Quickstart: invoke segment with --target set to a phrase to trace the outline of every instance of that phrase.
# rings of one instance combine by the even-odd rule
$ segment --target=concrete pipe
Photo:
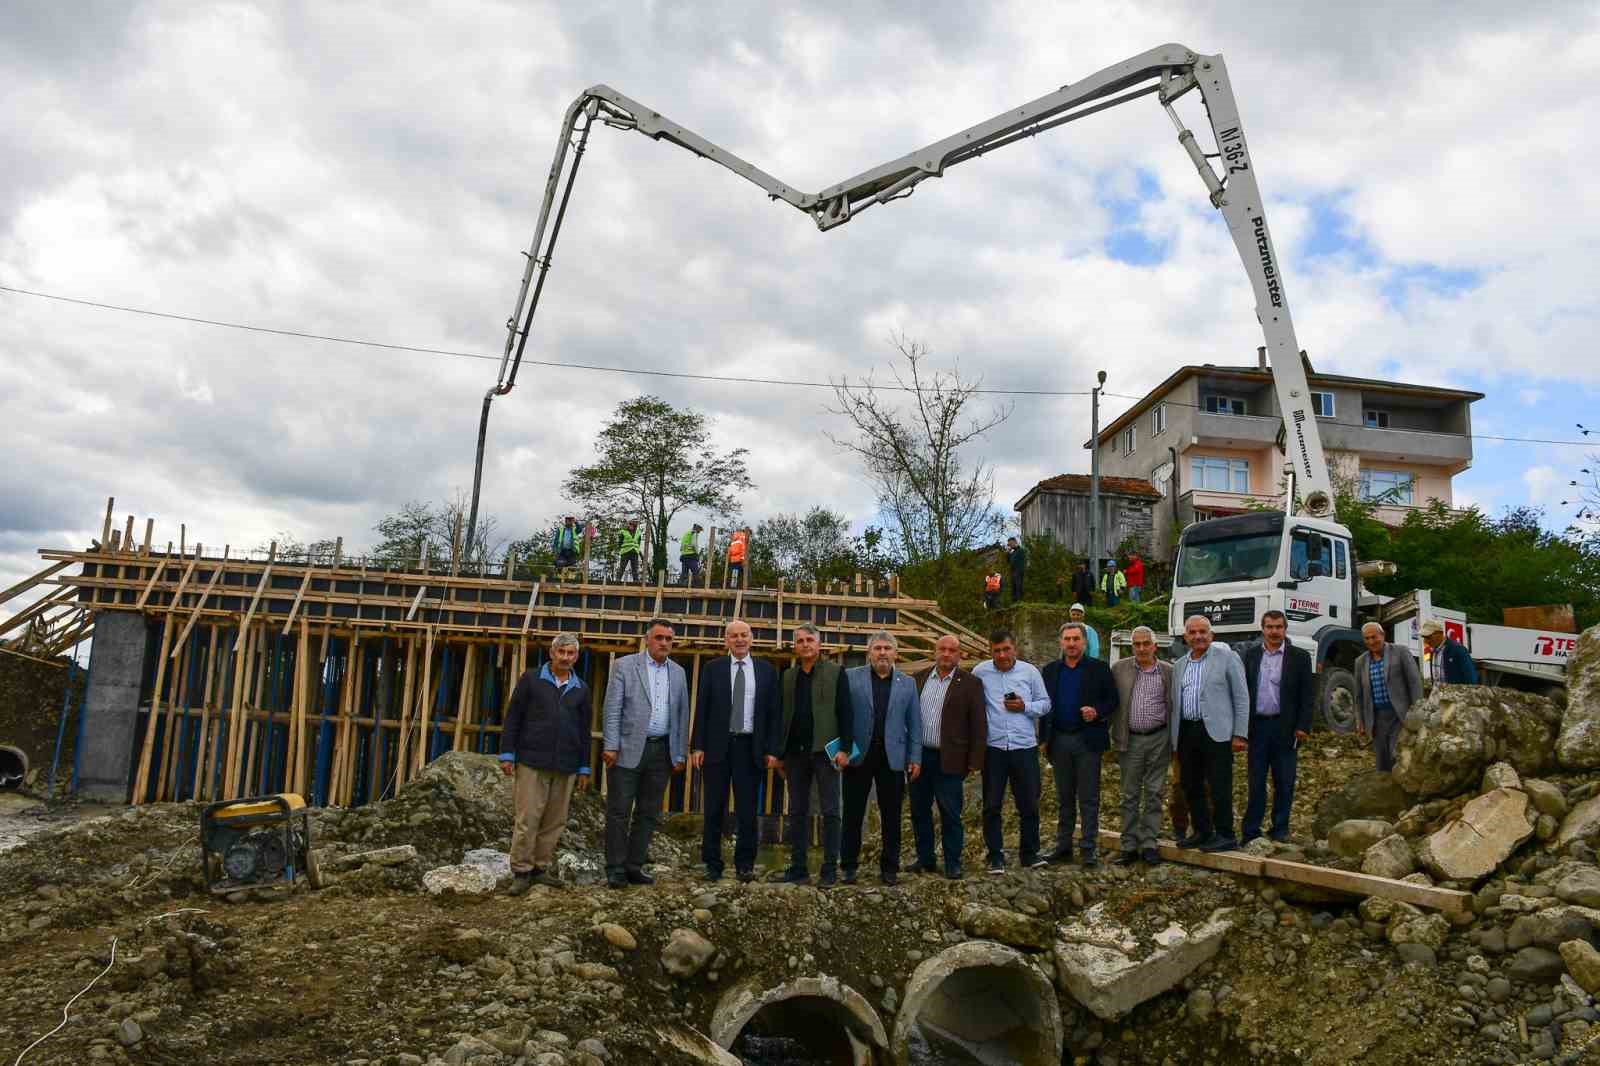
[[[813,1061],[841,1066],[874,1066],[888,1051],[887,1034],[881,1019],[865,998],[833,976],[799,978],[766,990],[747,983],[731,990],[720,999],[711,1019],[710,1036],[718,1045],[731,1050],[743,1035],[748,1043],[785,1042],[802,1047]]]
[[[908,1066],[916,1047],[919,1058],[953,1058],[959,1055],[989,1066],[1055,1066],[1062,1061],[1063,1034],[1059,1003],[1053,983],[1022,954],[1000,943],[968,940],[920,963],[907,983],[895,1027],[893,1044],[896,1066]]]
[[[22,749],[9,745],[0,745],[0,790],[18,789],[22,786],[29,769],[29,759]]]

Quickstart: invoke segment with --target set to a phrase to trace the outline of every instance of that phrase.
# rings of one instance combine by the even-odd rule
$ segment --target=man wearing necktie
[[[738,827],[734,857],[738,879],[753,881],[757,844],[757,820],[761,774],[767,755],[781,755],[781,713],[779,707],[777,673],[770,663],[751,658],[752,633],[747,623],[734,619],[724,628],[728,656],[711,661],[702,668],[691,746],[693,767],[703,771],[703,830],[702,853],[708,882],[720,880],[724,869],[721,837],[731,785]]]

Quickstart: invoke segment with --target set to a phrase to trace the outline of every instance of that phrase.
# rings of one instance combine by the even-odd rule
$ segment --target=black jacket
[[[729,736],[732,696],[732,657],[724,655],[707,663],[702,669],[697,696],[695,718],[690,744],[691,750],[705,752],[705,762],[714,764],[725,761],[730,747]],[[782,756],[785,740],[777,671],[770,663],[750,656],[752,678],[748,679],[755,684],[753,716],[753,755],[757,766],[764,766],[765,755]]]
[[[1094,583],[1094,577],[1087,571],[1074,571],[1071,579],[1072,599],[1087,606],[1093,603]]]
[[[1277,724],[1284,732],[1285,739],[1292,738],[1294,731],[1310,732],[1312,728],[1312,712],[1314,685],[1310,655],[1302,649],[1286,643],[1286,656],[1280,681],[1280,711]],[[1257,692],[1263,645],[1258,642],[1249,646],[1243,654],[1243,663],[1249,692],[1250,726],[1252,733],[1259,727],[1271,727],[1271,720],[1258,717],[1256,713]]]
[[[1108,663],[1085,654],[1077,667],[1082,673],[1079,694],[1080,706],[1093,706],[1098,713],[1095,722],[1085,722],[1076,734],[1090,750],[1105,752],[1110,746],[1110,723],[1119,706],[1119,698],[1114,678]],[[1065,665],[1059,657],[1041,668],[1041,675],[1051,700],[1056,701],[1060,674]],[[1048,748],[1056,732],[1055,719],[1056,707],[1041,720],[1041,742]]]
[[[530,669],[521,677],[514,691],[501,733],[501,754],[513,754],[518,763],[534,769],[569,773],[588,770],[590,763],[592,709],[589,687],[574,675],[574,683],[560,690],[534,669]]]

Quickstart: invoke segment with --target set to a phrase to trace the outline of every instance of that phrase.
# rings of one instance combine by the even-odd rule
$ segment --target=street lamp
[[[1100,483],[1100,452],[1099,407],[1100,395],[1108,376],[1103,369],[1097,372],[1097,386],[1091,391],[1091,417],[1092,427],[1091,450],[1090,533],[1090,571],[1093,581],[1098,584],[1100,572],[1101,532],[1099,495]]]

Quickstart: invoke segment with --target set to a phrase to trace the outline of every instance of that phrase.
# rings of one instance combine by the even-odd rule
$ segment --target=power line
[[[483,353],[400,344],[305,331],[270,327],[114,304],[8,286],[0,285],[2,291],[94,308],[244,331],[411,353],[494,361],[502,357]],[[551,368],[713,382],[832,389],[836,387],[834,382],[707,374],[530,359],[524,358],[523,363]],[[1047,390],[978,388],[970,390],[977,394],[1012,396],[1042,396],[1046,397],[1089,396],[1089,390]],[[858,383],[849,387],[881,391],[928,392],[900,384]]]
[[[104,310],[257,333],[418,354],[499,362],[500,357],[484,353],[410,345],[251,324],[102,302],[0,284],[0,291]],[[525,363],[547,368],[721,383],[751,384],[835,390],[835,382],[708,374],[524,358]],[[979,387],[970,391],[983,395],[1038,397],[1066,397],[1089,396],[1089,390],[1001,389]],[[1472,434],[1474,440],[1566,446],[1591,446],[1594,442]],[[910,393],[932,391],[899,384],[860,383],[849,387]],[[1169,399],[1160,402],[1200,410],[1201,404]],[[1147,397],[1105,392],[1105,396],[1139,402]]]

